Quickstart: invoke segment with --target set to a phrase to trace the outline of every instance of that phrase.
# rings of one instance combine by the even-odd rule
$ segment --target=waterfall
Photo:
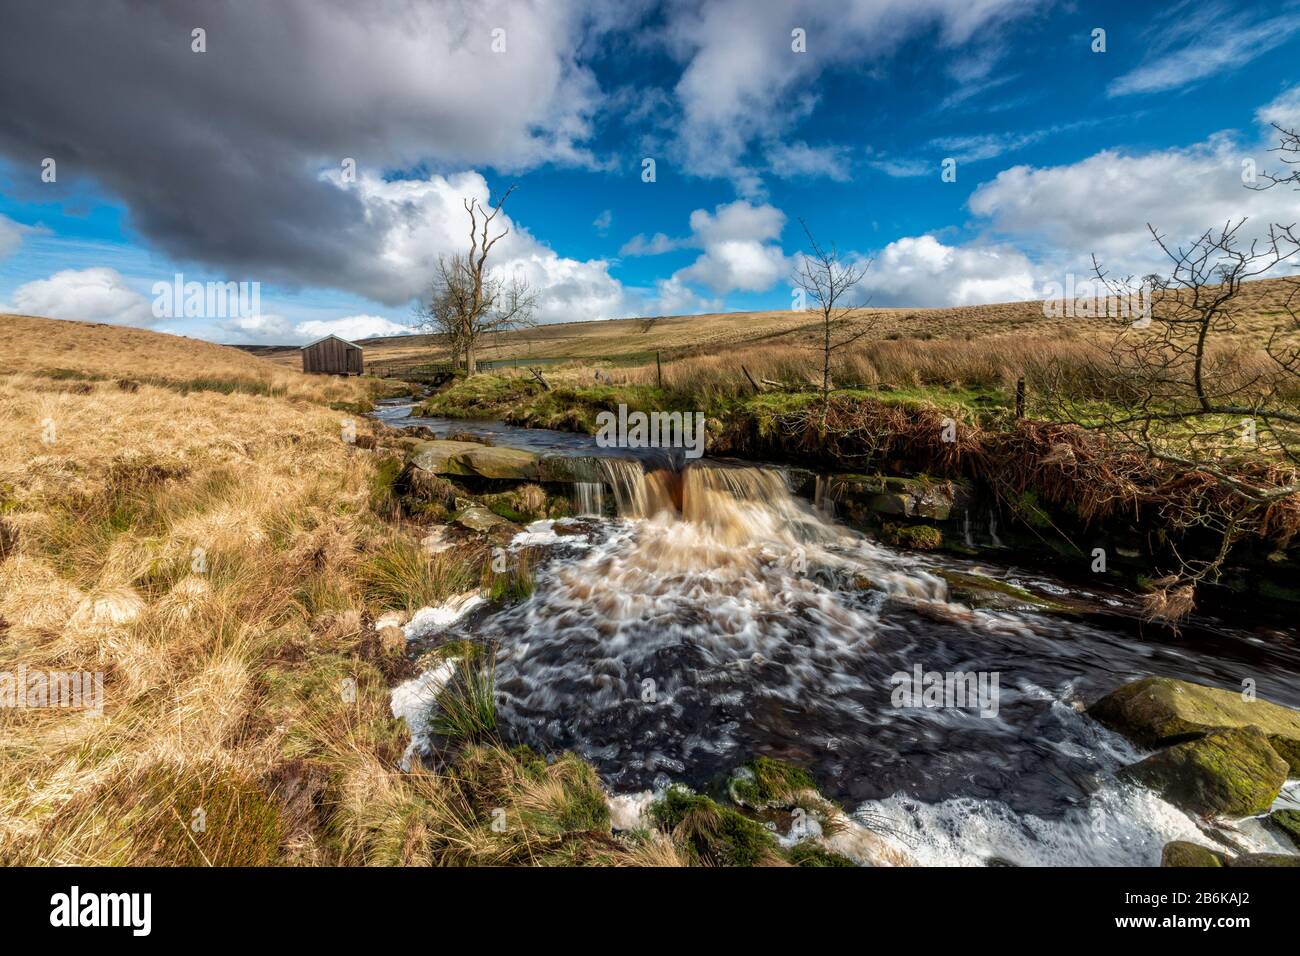
[[[571,498],[575,515],[582,516],[602,516],[604,512],[604,483],[597,481],[582,481],[573,483]]]

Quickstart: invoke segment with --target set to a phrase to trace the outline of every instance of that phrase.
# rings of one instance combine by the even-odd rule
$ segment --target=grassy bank
[[[374,440],[344,441],[347,420],[368,440],[371,425],[329,405],[370,401],[374,383],[310,378],[285,372],[269,392],[240,387],[263,373],[251,356],[230,359],[228,380],[204,347],[195,358],[171,352],[166,385],[135,378],[125,387],[105,356],[61,358],[72,374],[0,374],[0,428],[9,439],[0,450],[0,675],[82,672],[103,674],[102,709],[0,706],[0,863],[58,865],[436,865],[495,864],[672,865],[719,861],[817,864],[843,859],[821,851],[791,859],[758,824],[735,825],[736,811],[699,797],[692,813],[665,812],[662,823],[615,834],[602,789],[591,767],[569,754],[536,755],[496,738],[488,674],[465,706],[444,698],[441,749],[431,765],[401,769],[410,731],[390,710],[390,690],[419,667],[375,629],[381,613],[433,604],[481,586],[490,599],[517,600],[532,582],[501,583],[485,570],[490,556],[487,540],[430,555],[418,543],[438,520],[409,509],[395,490],[400,470]],[[203,374],[217,386],[195,392],[175,385]],[[58,323],[34,323],[36,333],[58,335]],[[171,350],[177,342],[153,335],[155,350]],[[443,650],[478,660],[467,648]]]

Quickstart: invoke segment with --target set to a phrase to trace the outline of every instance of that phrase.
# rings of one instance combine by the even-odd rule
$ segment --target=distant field
[[[298,365],[276,365],[243,350],[200,340],[130,327],[5,314],[0,316],[0,376],[23,375],[43,380],[130,380],[188,391],[209,390],[271,394],[320,402],[356,401],[368,395],[370,390],[354,380],[302,374]]]
[[[766,311],[562,323],[502,334],[480,351],[479,359],[491,361],[575,361],[580,363],[632,366],[652,362],[657,351],[667,361],[766,344],[810,344],[818,324],[814,312]],[[987,339],[1002,336],[1049,338],[1061,336],[1085,338],[1104,327],[1102,322],[1079,318],[1050,319],[1045,317],[1041,300],[961,307],[865,309],[858,316],[871,327],[867,340]],[[363,340],[367,369],[380,374],[396,374],[422,363],[445,360],[446,352],[432,335],[410,335]],[[1285,314],[1285,302],[1293,286],[1282,279],[1250,283],[1239,297],[1239,336],[1262,344],[1273,325]],[[245,347],[248,352],[286,366],[300,367],[297,347]]]

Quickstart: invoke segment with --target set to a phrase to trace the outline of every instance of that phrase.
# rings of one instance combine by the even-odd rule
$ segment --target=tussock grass
[[[491,660],[485,658],[444,696],[443,720],[456,717],[451,695],[464,690],[458,739],[439,771],[398,769],[410,732],[390,711],[390,688],[409,668],[402,655],[384,649],[371,621],[386,608],[436,604],[474,585],[486,556],[478,552],[426,556],[396,518],[394,468],[382,457],[343,440],[330,388],[300,382],[281,395],[237,388],[197,393],[140,379],[128,389],[95,376],[115,371],[91,351],[85,366],[55,380],[37,373],[0,375],[0,611],[0,671],[90,671],[104,674],[103,711],[0,708],[0,863],[64,865],[477,864],[677,864],[682,860],[663,840],[615,838],[598,779],[589,766],[570,754],[549,760],[495,743]],[[17,342],[17,353],[38,351],[41,342]]]

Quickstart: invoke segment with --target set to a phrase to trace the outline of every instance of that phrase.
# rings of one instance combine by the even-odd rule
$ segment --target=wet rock
[[[1291,776],[1300,776],[1300,711],[1257,699],[1244,699],[1240,693],[1169,678],[1147,678],[1120,687],[1091,706],[1088,711],[1091,716],[1144,747],[1159,747],[1199,737],[1219,728],[1257,726],[1264,732],[1273,748],[1289,764]]]
[[[1172,841],[1164,846],[1161,857],[1161,866],[1182,868],[1193,867],[1223,867],[1225,863],[1225,856],[1199,844],[1188,841]]]
[[[938,521],[949,520],[955,508],[964,507],[965,495],[961,486],[953,482],[938,482],[894,476],[836,475],[829,478],[830,496],[837,501],[857,506],[876,515],[914,517]]]
[[[1035,609],[1057,609],[1059,605],[1012,584],[979,574],[940,568],[937,573],[947,581],[952,598],[970,607],[978,609],[1016,610]]]
[[[1217,731],[1200,738],[1171,746],[1120,772],[1120,778],[1155,789],[1168,801],[1187,811],[1205,816],[1217,815],[1239,817],[1262,812],[1268,809],[1287,778],[1288,765],[1270,745],[1267,738],[1257,727],[1248,726]]]
[[[1300,810],[1293,810],[1288,809],[1275,811],[1268,817],[1269,821],[1285,832],[1295,846],[1300,850]]]
[[[484,447],[473,443],[444,441],[422,441],[413,446],[411,463],[414,467],[436,475],[449,475],[468,476],[476,473],[457,459],[461,454],[471,452]]]
[[[1233,867],[1300,867],[1300,856],[1272,853],[1256,853],[1252,854],[1245,854],[1229,861],[1228,866]]]
[[[500,526],[509,525],[508,521],[480,505],[475,504],[465,508],[458,513],[454,519],[456,523],[473,531],[486,532]]]

